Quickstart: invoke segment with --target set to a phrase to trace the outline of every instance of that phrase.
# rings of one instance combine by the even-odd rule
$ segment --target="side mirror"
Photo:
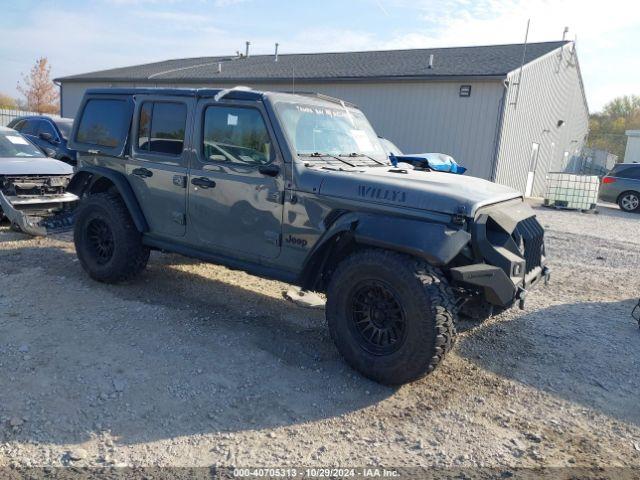
[[[279,166],[272,164],[268,164],[270,165],[261,165],[258,170],[260,173],[266,176],[275,177],[279,174],[280,170]]]
[[[50,143],[53,143],[53,137],[50,133],[44,132],[39,133],[39,138]]]
[[[45,148],[44,151],[47,157],[54,158],[56,154],[55,150],[47,148]]]

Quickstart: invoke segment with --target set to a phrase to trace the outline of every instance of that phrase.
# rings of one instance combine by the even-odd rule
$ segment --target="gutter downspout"
[[[503,87],[504,87],[502,96],[500,102],[497,124],[497,129],[494,141],[494,153],[491,174],[489,180],[495,183],[496,179],[500,147],[502,135],[502,131],[506,109],[508,90],[509,89],[508,80],[505,78],[502,82]]]
[[[63,112],[63,93],[62,84],[54,79],[53,83],[59,87],[59,98],[60,106],[59,111],[60,117],[64,117]]]

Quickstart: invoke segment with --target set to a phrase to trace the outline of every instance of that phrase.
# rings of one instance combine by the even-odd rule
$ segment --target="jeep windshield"
[[[296,102],[280,101],[276,102],[275,107],[285,131],[286,136],[298,155],[311,159],[318,159],[328,161],[340,159],[349,166],[375,165],[388,165],[388,159],[385,151],[382,147],[376,134],[363,113],[356,109],[346,106],[336,105],[309,99],[309,102]]]
[[[27,157],[31,158],[36,157],[41,158],[46,156],[41,151],[17,132],[9,131],[11,132],[0,132],[0,158],[4,158]]]

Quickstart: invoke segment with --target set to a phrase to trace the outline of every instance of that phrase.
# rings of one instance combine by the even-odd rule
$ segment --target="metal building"
[[[626,130],[627,140],[624,159],[624,163],[640,163],[640,130]]]
[[[77,75],[56,79],[61,84],[61,114],[73,118],[86,88],[150,86],[169,87],[227,87],[231,85],[244,85],[263,90],[318,92],[344,99],[356,104],[364,111],[378,133],[396,143],[405,153],[440,152],[449,154],[469,169],[468,174],[493,180],[513,187],[529,195],[544,195],[547,172],[562,170],[583,147],[588,132],[588,111],[574,42],[554,42],[486,46],[361,52],[215,57],[180,59]]]

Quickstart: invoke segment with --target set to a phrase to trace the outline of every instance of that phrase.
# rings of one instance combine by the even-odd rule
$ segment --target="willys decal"
[[[363,185],[358,185],[358,195],[361,197],[377,200],[387,200],[393,202],[402,203],[406,203],[406,192],[399,190],[395,190],[382,188]]]

